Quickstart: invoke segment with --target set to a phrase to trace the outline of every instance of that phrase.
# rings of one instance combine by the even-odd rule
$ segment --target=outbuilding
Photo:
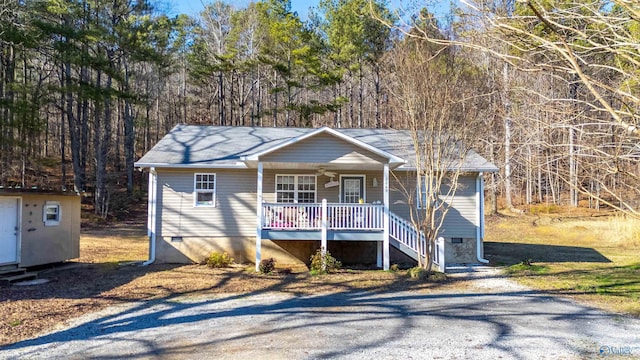
[[[60,262],[79,257],[80,221],[81,200],[79,195],[72,192],[64,192],[36,189],[0,188],[0,268],[21,267],[28,267]]]

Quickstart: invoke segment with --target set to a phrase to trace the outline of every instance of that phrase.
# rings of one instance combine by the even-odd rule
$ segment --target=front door
[[[362,198],[363,202],[365,197],[364,190],[364,177],[360,176],[342,176],[341,179],[341,201],[344,203],[358,203]]]
[[[14,198],[4,198],[0,197],[0,265],[3,264],[16,263],[18,260],[18,256],[17,252],[18,248],[18,199]]]

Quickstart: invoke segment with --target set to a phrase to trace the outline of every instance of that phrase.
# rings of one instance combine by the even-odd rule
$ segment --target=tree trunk
[[[504,122],[503,122],[505,134],[504,141],[504,166],[505,176],[504,181],[506,206],[511,211],[515,210],[514,209],[512,198],[512,189],[511,166],[511,135],[512,125],[510,115],[511,117],[511,108],[508,91],[508,66],[505,62],[503,69],[503,99]]]
[[[132,113],[132,108],[129,96],[126,96],[124,102],[124,141],[125,163],[127,178],[127,192],[129,195],[133,195],[134,179],[134,167],[135,145],[135,136],[134,117]],[[128,64],[125,63],[125,90],[127,93],[131,93],[129,79],[130,76],[129,71]]]

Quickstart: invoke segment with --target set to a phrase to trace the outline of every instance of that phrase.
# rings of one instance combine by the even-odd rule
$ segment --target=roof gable
[[[385,159],[390,163],[396,166],[406,163],[406,160],[366,143],[327,127],[322,127],[284,142],[247,157],[244,160],[251,162],[257,161],[264,157],[276,152],[303,142],[313,137],[317,137],[322,134],[326,134],[335,138],[353,145],[366,151],[380,158]]]

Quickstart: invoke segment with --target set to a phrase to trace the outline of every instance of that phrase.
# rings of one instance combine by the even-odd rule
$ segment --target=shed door
[[[18,212],[18,199],[14,198],[0,198],[0,264],[15,263],[18,261],[17,251],[18,249]]]

